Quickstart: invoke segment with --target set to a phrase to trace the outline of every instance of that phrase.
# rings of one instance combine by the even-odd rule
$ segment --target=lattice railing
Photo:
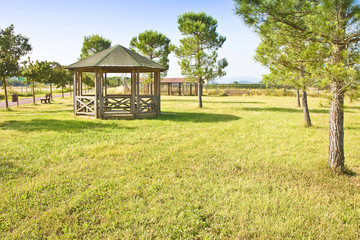
[[[89,96],[76,96],[76,114],[90,115],[94,115],[95,114],[94,105],[95,97]]]
[[[124,111],[131,112],[131,97],[130,95],[114,96],[109,95],[105,97],[104,98],[104,108],[103,106],[104,111]]]
[[[147,113],[156,112],[157,110],[157,97],[155,96],[150,96],[152,95],[146,96],[142,95],[141,97],[140,95],[140,112],[143,113]]]

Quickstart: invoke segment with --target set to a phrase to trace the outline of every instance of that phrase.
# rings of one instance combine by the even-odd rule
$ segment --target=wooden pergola
[[[127,118],[125,119],[154,117],[160,115],[160,72],[168,70],[166,68],[122,46],[118,45],[95,54],[88,58],[79,61],[68,66],[67,69],[72,70],[74,82],[74,115],[81,115],[92,116],[96,118],[106,119],[111,118]],[[107,73],[131,73],[131,94],[108,94],[107,87]],[[140,73],[151,73],[154,77],[154,89],[153,94],[143,95],[140,94]],[[84,94],[82,87],[82,72],[90,72],[95,73],[95,94]]]

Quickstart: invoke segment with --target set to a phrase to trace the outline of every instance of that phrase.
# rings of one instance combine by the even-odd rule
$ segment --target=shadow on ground
[[[15,121],[6,121],[0,124],[0,130],[13,130],[25,132],[40,131],[70,132],[78,132],[90,130],[93,131],[103,131],[115,129],[134,129],[129,127],[124,127],[117,123],[113,122],[113,123],[98,122],[83,120],[85,121],[73,120],[67,120],[45,119],[31,119],[33,120]]]
[[[360,107],[356,106],[345,106],[344,110],[345,109],[349,109],[360,110]]]
[[[202,101],[204,102],[202,103],[207,104],[211,103],[224,104],[263,104],[266,102],[250,101],[246,102],[242,101],[212,101],[208,99]],[[192,102],[196,104],[198,104],[198,99],[192,99],[194,100],[186,99],[163,99],[160,101],[165,102]]]
[[[233,121],[241,119],[240,117],[234,115],[226,114],[220,114],[204,113],[182,112],[162,112],[160,117],[158,118],[154,118],[154,120],[165,120],[179,122],[210,122],[208,123],[215,122],[226,122]]]
[[[14,163],[10,162],[6,162],[0,161],[0,180],[10,179],[15,178],[19,175],[21,174],[22,176],[23,172],[23,168],[21,168],[15,165]]]
[[[241,109],[245,111],[251,111],[260,112],[264,111],[275,112],[286,112],[295,113],[299,113],[303,112],[303,109],[301,108],[297,109],[293,108],[284,108],[266,107],[261,108],[253,107],[245,107]],[[309,109],[309,112],[312,113],[329,113],[329,110],[325,109]]]

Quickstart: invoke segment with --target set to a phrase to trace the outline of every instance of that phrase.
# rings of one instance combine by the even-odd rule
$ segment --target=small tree
[[[80,59],[84,59],[91,56],[96,53],[103,50],[107,49],[111,47],[111,41],[102,37],[102,36],[99,35],[97,33],[96,35],[86,36],[84,36],[83,46],[81,50],[81,52]]]
[[[52,70],[52,80],[54,84],[58,87],[61,87],[62,94],[62,98],[64,98],[64,87],[72,81],[72,76],[71,72],[67,70],[57,62],[54,62],[54,67]]]
[[[223,76],[226,74],[224,70],[228,64],[226,58],[217,61],[218,53],[217,55],[217,50],[222,47],[226,39],[217,32],[217,20],[212,17],[207,15],[203,12],[199,13],[189,12],[181,15],[178,18],[179,29],[184,38],[180,39],[180,45],[175,52],[180,61],[181,71],[188,81],[194,82],[198,82],[198,97],[199,107],[202,108],[202,91],[205,80],[210,81]]]
[[[156,31],[150,30],[146,30],[145,32],[141,33],[136,37],[134,37],[130,42],[130,49],[143,55],[169,69],[169,61],[168,57],[170,53],[174,50],[174,46],[170,44],[170,39],[163,34]],[[148,82],[151,84],[150,87],[152,95],[152,80],[153,77],[151,72]],[[163,78],[166,76],[167,72],[162,73]]]
[[[40,63],[39,61],[39,66],[38,70],[40,75],[41,75],[41,79],[43,83],[46,83],[50,85],[50,90],[51,98],[52,100],[52,88],[53,84],[57,84],[56,83],[59,71],[59,67],[60,69],[61,67],[60,63],[54,62],[41,61]]]
[[[13,76],[18,76],[20,70],[20,66],[19,62],[20,58],[26,54],[31,51],[31,46],[28,38],[21,35],[15,35],[14,31],[14,27],[15,26],[11,25],[5,29],[0,29],[0,77],[1,77],[4,90],[5,100],[6,104],[6,108],[8,108],[7,84],[6,79]]]
[[[22,69],[22,75],[25,79],[27,83],[31,83],[32,85],[33,101],[34,106],[35,104],[35,82],[42,82],[43,77],[39,71],[41,63],[37,61],[35,63],[28,58],[28,59],[29,60],[24,62],[24,66]]]
[[[310,71],[307,70],[308,66],[314,61],[324,54],[326,50],[315,44],[311,44],[307,41],[302,39],[302,35],[295,33],[291,34],[291,29],[289,29],[285,26],[279,26],[271,24],[262,27],[260,31],[261,41],[256,51],[255,60],[261,63],[265,66],[269,67],[271,74],[265,75],[264,78],[268,83],[275,84],[289,85],[302,90],[302,102],[305,122],[305,126],[310,126],[312,125],[308,107],[307,94],[308,88],[314,86],[316,83]],[[299,93],[297,95],[299,98]]]

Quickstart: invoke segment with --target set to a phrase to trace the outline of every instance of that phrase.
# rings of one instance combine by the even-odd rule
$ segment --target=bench
[[[41,103],[50,103],[51,98],[51,94],[47,94],[46,93],[45,98],[41,98],[40,101],[41,99]]]

